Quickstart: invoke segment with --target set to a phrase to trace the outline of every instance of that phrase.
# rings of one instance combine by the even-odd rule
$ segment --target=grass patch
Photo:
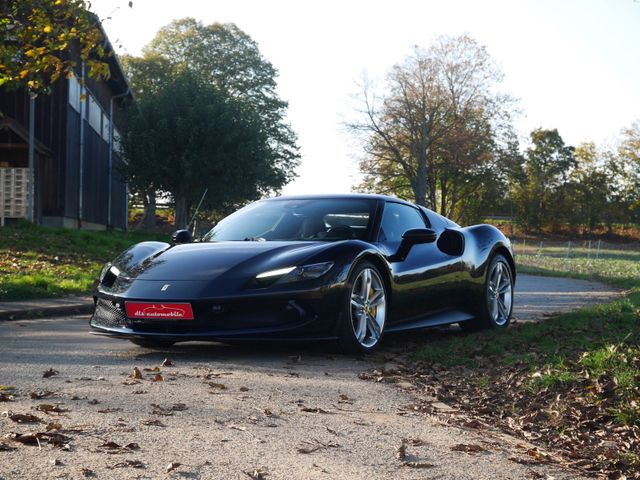
[[[630,251],[608,251],[597,259],[591,257],[585,252],[572,253],[571,257],[549,255],[545,250],[545,255],[529,254],[517,254],[516,261],[519,272],[532,274],[599,280],[623,288],[629,289],[640,285],[640,252]]]
[[[26,221],[17,223],[0,228],[0,299],[4,301],[54,297],[72,294],[82,294],[90,292],[103,264],[112,259],[119,253],[133,244],[147,240],[167,241],[168,237],[163,235],[134,232],[81,231],[68,229],[60,229],[35,226]]]
[[[457,333],[441,336],[416,352],[415,358],[430,365],[421,369],[421,389],[443,401],[522,435],[564,454],[571,452],[572,462],[578,457],[588,472],[602,474],[630,473],[640,471],[640,363],[640,263],[633,254],[626,252],[623,257],[612,254],[600,259],[547,257],[532,255],[518,255],[519,272],[600,280],[629,289],[624,297],[613,302],[581,309],[540,322],[517,324],[503,331],[484,331],[472,334]],[[431,380],[429,371],[438,371],[437,377]]]

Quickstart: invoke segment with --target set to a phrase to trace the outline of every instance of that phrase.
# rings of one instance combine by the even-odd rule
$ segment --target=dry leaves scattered
[[[311,440],[313,441],[303,441],[301,445],[297,448],[297,452],[303,454],[309,454],[315,452],[319,450],[330,448],[339,448],[340,446],[339,444],[332,442],[322,442],[316,439]]]
[[[52,368],[49,369],[43,373],[43,378],[48,378],[59,374],[59,371],[55,370]]]
[[[611,408],[619,402],[615,380],[605,373],[599,378],[586,378],[580,381],[554,384],[545,388],[535,389],[530,388],[532,377],[529,365],[483,366],[482,381],[476,381],[477,377],[471,369],[460,366],[449,367],[437,364],[417,364],[391,371],[381,370],[360,373],[359,378],[372,381],[391,383],[411,381],[422,393],[425,399],[410,407],[410,411],[416,411],[443,416],[467,428],[482,429],[487,425],[492,425],[523,438],[552,452],[554,457],[538,448],[525,450],[522,456],[513,456],[510,460],[527,465],[537,465],[563,460],[565,464],[595,474],[617,479],[622,477],[640,479],[640,422],[625,424],[619,422]],[[457,445],[451,449],[468,453],[480,453],[479,446]],[[638,412],[640,401],[640,396],[630,403],[628,410]],[[452,407],[450,411],[442,410],[439,405]]]

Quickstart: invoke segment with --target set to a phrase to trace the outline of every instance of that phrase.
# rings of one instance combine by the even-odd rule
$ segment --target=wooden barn
[[[133,101],[131,89],[115,54],[108,58],[111,74],[109,80],[99,82],[87,77],[84,83],[79,81],[83,74],[83,63],[79,60],[75,77],[57,80],[49,95],[40,95],[35,100],[34,130],[33,199],[33,218],[35,223],[48,226],[94,229],[127,229],[127,186],[122,174],[122,160],[119,154],[119,141],[123,123],[123,107]],[[29,126],[30,98],[26,91],[6,91],[0,87],[0,221],[3,225],[7,218],[19,218],[28,216],[29,168]]]

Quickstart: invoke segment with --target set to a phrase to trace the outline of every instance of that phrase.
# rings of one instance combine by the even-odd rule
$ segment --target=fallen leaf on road
[[[52,368],[49,369],[43,373],[43,378],[48,378],[59,374],[59,371],[55,370]]]
[[[116,468],[124,468],[128,467],[142,469],[146,468],[145,464],[138,460],[125,460],[127,461],[119,462],[107,468],[113,469]]]
[[[122,446],[112,441],[108,441],[103,444],[98,446],[97,448],[106,453],[113,454],[128,453],[141,449],[137,443],[130,443],[124,446]]]
[[[458,451],[468,453],[478,453],[486,451],[486,449],[479,445],[475,444],[458,444],[450,447],[452,451]]]
[[[206,384],[215,389],[223,390],[227,390],[228,387],[225,384],[213,382],[205,382]]]
[[[164,379],[163,377],[160,373],[156,373],[152,379],[152,381],[160,382],[165,380]]]
[[[95,405],[100,403],[97,399],[93,399],[93,400],[88,401],[88,404]]]
[[[253,480],[265,480],[268,473],[265,469],[261,468],[259,469],[255,469],[251,472],[252,471],[243,472],[248,476]]]
[[[31,392],[30,394],[30,398],[33,399],[40,399],[52,397],[57,395],[57,393],[50,391],[40,391],[36,392]]]
[[[56,405],[44,404],[42,404],[35,407],[32,407],[33,409],[41,411],[48,414],[54,413],[58,413],[58,414],[66,412],[70,412],[69,411],[68,409],[61,408],[60,406]]]
[[[161,364],[162,367],[166,367],[173,366],[173,365],[172,361],[167,358],[165,358]]]
[[[149,420],[144,420],[140,423],[146,426],[152,426],[165,427],[167,426],[160,421],[161,420],[153,419],[147,419]]]
[[[476,429],[483,429],[486,427],[481,422],[475,419],[464,422],[463,425],[464,427]]]
[[[8,412],[3,412],[3,416],[7,416],[11,421],[18,423],[41,423],[42,419],[34,415],[30,414],[23,414]]]
[[[345,394],[341,394],[339,398],[339,403],[344,403],[353,404],[353,401]]]
[[[143,377],[141,371],[136,367],[135,366],[132,372],[129,376],[130,378],[137,379],[142,379]]]
[[[96,411],[99,413],[100,413],[104,414],[118,412],[122,410],[121,408],[107,408],[105,409],[100,409]]]
[[[303,407],[299,410],[303,412],[314,413],[327,414],[334,413],[323,409],[319,407]]]
[[[303,441],[304,446],[297,447],[297,452],[303,454],[309,454],[325,448],[337,448],[341,446],[336,443],[332,442],[324,443],[316,439],[312,441]]]
[[[406,457],[407,453],[406,451],[407,449],[406,440],[404,439],[403,438],[400,446],[396,448],[396,458],[402,461],[404,461]]]
[[[152,410],[151,414],[160,415],[170,416],[174,414],[173,412],[178,411],[183,411],[188,409],[187,405],[180,403],[176,403],[169,407],[163,407],[157,404],[151,403]]]
[[[433,468],[435,465],[429,462],[419,462],[413,461],[415,462],[403,462],[403,465],[407,467],[419,469],[429,468]]]
[[[17,449],[5,443],[1,442],[0,443],[0,451],[11,451]]]
[[[45,441],[49,444],[54,446],[63,447],[67,445],[67,443],[71,438],[58,433],[39,432],[35,433],[29,433],[25,434],[13,433],[8,434],[4,437],[25,445],[41,445],[41,441]]]
[[[14,401],[14,396],[0,392],[0,402],[7,402]]]
[[[95,473],[91,470],[87,468],[83,468],[82,467],[81,472],[84,477],[94,477],[95,475]]]
[[[27,433],[28,434],[10,433],[4,437],[23,444],[26,445],[39,445],[39,434]]]
[[[182,466],[182,464],[177,462],[172,462],[166,466],[166,473],[168,473]]]

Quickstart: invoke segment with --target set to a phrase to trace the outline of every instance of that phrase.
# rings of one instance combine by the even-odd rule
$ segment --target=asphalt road
[[[378,354],[362,359],[341,356],[322,345],[248,346],[189,342],[165,351],[145,350],[125,342],[89,335],[86,316],[50,319],[0,322],[0,385],[13,386],[14,401],[0,403],[0,479],[152,478],[245,479],[264,471],[267,479],[393,479],[444,478],[469,479],[577,478],[575,474],[549,466],[520,464],[512,459],[526,459],[526,443],[495,432],[466,429],[447,424],[443,418],[415,413],[410,385],[361,381],[357,374],[376,368],[392,368],[405,336],[391,337]],[[523,321],[610,298],[618,293],[598,283],[520,275],[517,282],[515,319]],[[56,448],[42,441],[40,446],[22,445],[3,437],[12,433],[45,432],[50,423],[66,436],[62,448]],[[9,420],[9,413],[37,415],[43,423],[21,424]],[[481,445],[486,451],[473,454],[451,451],[456,444]],[[398,459],[396,452],[404,437],[408,442],[406,462]],[[53,392],[49,398],[31,399],[34,392]],[[428,331],[410,335],[413,342],[429,336]],[[63,412],[44,412],[42,404],[57,407]],[[141,372],[141,380],[129,377],[136,366]],[[58,373],[43,379],[43,374],[49,368]],[[159,366],[168,357],[173,366]],[[123,448],[108,448],[111,441]],[[171,463],[182,464],[167,472]],[[1,445],[17,448],[5,452]]]

